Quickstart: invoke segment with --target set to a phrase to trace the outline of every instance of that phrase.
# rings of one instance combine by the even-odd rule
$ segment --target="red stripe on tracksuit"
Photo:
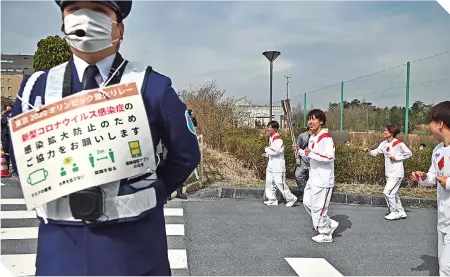
[[[323,214],[325,209],[326,204],[328,197],[328,193],[329,195],[330,188],[328,188],[327,191],[324,203],[323,204],[322,210],[321,211],[320,216],[321,218]],[[318,232],[319,232],[319,228],[317,225],[316,230]],[[320,222],[320,219],[319,220]]]
[[[324,158],[329,159],[331,160],[332,158],[325,155],[320,154],[315,152],[312,152],[315,154],[319,156]]]
[[[398,186],[399,186],[401,179],[399,179],[399,180],[395,186],[390,190],[388,194],[391,196],[392,191]]]

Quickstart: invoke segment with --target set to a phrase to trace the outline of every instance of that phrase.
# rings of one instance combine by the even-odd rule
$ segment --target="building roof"
[[[236,106],[244,106],[261,107],[269,107],[269,105],[256,105],[251,102],[247,99],[247,96],[245,96],[233,101],[233,104]],[[277,106],[273,105],[272,107],[277,107],[277,108],[281,107],[281,105]]]

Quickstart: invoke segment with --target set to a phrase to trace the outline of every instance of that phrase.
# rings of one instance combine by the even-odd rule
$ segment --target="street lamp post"
[[[270,104],[269,121],[272,121],[272,91],[273,73],[273,62],[281,53],[278,51],[266,51],[262,53],[269,61],[270,63]]]

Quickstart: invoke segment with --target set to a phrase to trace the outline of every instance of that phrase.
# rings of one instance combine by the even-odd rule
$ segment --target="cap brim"
[[[129,14],[131,10],[132,2],[133,1],[97,1],[106,5],[116,12],[117,13],[121,15],[122,19],[126,18]],[[58,0],[60,1],[55,0],[56,4],[63,10],[66,5],[72,2],[76,2],[77,1],[63,0]]]

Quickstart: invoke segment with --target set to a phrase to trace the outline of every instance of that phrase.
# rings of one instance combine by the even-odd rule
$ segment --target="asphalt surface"
[[[190,199],[186,201],[171,200],[166,207],[184,207],[183,218],[167,219],[167,223],[184,224],[184,237],[168,238],[169,248],[187,249],[188,269],[173,270],[173,275],[214,276],[271,276],[276,275],[295,276],[297,275],[284,258],[323,258],[345,276],[366,275],[389,276],[438,275],[436,222],[437,210],[407,209],[408,219],[391,222],[384,219],[387,208],[341,204],[331,204],[329,215],[340,223],[334,235],[334,243],[318,244],[311,240],[315,233],[309,216],[301,204],[288,208],[281,204],[277,206],[265,206],[261,200],[211,199]],[[36,240],[32,239],[14,239],[2,240],[1,254],[35,254]],[[19,183],[10,179],[2,179],[1,195],[2,199],[23,197]],[[37,227],[37,219],[1,219],[2,231],[6,228]],[[24,205],[9,205],[1,204],[1,210],[24,210]]]
[[[329,215],[340,223],[334,235],[334,243],[317,244],[310,238],[316,234],[313,229],[311,219],[301,204],[288,209],[285,205],[273,206],[265,206],[262,201],[226,199],[191,199],[184,203],[188,261],[191,275],[226,275],[231,276],[258,275],[262,276],[275,275],[297,275],[284,258],[324,258],[344,276],[355,275],[363,276],[372,275],[385,276],[438,275],[436,222],[437,210],[407,209],[408,219],[387,222],[384,218],[387,208],[340,204],[331,204]]]

